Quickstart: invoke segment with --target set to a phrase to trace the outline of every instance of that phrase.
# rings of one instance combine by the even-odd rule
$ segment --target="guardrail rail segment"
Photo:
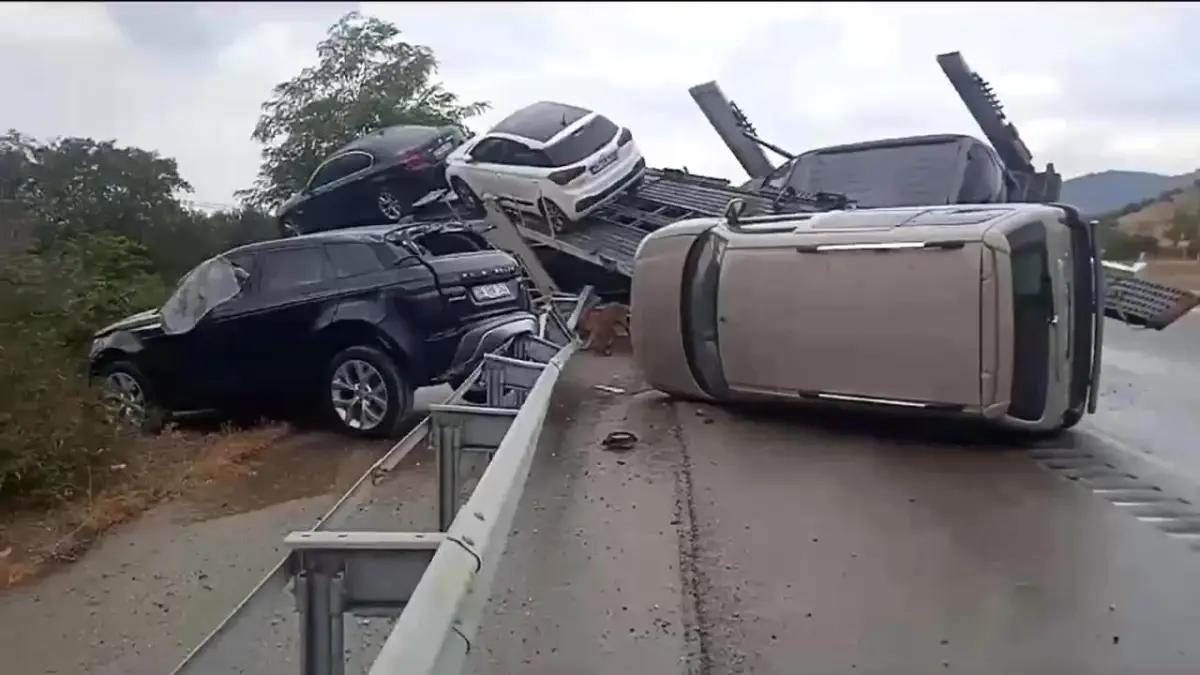
[[[524,488],[551,397],[561,369],[579,345],[574,331],[583,313],[597,299],[589,286],[579,295],[552,294],[539,318],[539,334],[519,335],[495,353],[488,354],[472,376],[443,403],[429,406],[429,415],[369,469],[311,530],[294,532],[284,538],[290,553],[173,672],[213,675],[255,671],[252,656],[208,648],[241,621],[267,621],[271,611],[264,609],[291,585],[301,633],[298,660],[301,675],[342,675],[345,671],[344,616],[397,618],[369,673],[459,673],[490,593],[490,587]],[[434,452],[437,466],[437,532],[334,531],[365,498],[367,492],[427,439]],[[463,505],[467,470],[480,464],[487,466]],[[469,392],[483,395],[481,404],[466,401]]]

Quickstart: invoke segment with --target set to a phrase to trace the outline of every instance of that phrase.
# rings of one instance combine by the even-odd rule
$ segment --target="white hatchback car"
[[[467,208],[481,208],[481,197],[490,195],[507,206],[543,217],[555,231],[560,232],[640,181],[645,173],[645,160],[634,142],[630,130],[617,125],[602,115],[573,105],[544,101],[530,105],[511,114],[486,133],[470,140],[455,150],[446,160],[446,179]]]

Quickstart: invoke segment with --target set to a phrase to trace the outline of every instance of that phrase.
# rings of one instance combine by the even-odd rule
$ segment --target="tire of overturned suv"
[[[325,414],[338,430],[351,435],[363,437],[386,437],[392,435],[413,407],[413,388],[391,357],[374,347],[352,346],[339,352],[330,360],[325,373],[325,390],[322,400]]]

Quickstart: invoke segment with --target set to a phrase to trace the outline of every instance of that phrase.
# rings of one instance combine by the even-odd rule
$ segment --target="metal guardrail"
[[[207,650],[240,619],[261,619],[263,599],[291,584],[300,616],[301,642],[300,667],[302,675],[343,675],[345,668],[344,615],[398,618],[370,673],[459,673],[490,592],[491,583],[524,487],[550,398],[560,370],[578,346],[574,328],[595,297],[590,286],[578,296],[555,294],[539,321],[539,335],[522,335],[486,358],[469,379],[443,403],[430,406],[429,415],[368,470],[311,530],[291,533],[284,539],[291,552],[175,670],[175,675],[243,673],[249,664],[224,650]],[[439,532],[330,532],[363,498],[370,487],[428,438],[437,458]],[[483,458],[488,466],[462,509],[463,469]],[[485,403],[469,403],[464,399],[469,391],[482,391]]]

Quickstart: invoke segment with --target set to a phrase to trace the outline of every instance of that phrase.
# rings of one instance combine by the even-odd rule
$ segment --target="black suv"
[[[448,189],[445,176],[445,158],[466,140],[466,132],[455,126],[438,127],[406,125],[384,128],[361,137],[334,152],[314,171],[306,187],[286,201],[278,210],[277,218],[282,236],[288,236],[330,229],[398,221],[412,211],[413,205],[434,190]]]
[[[131,316],[96,333],[91,350],[91,372],[119,402],[122,413],[152,427],[170,411],[215,409],[236,415],[262,412],[279,404],[317,403],[335,427],[359,436],[388,436],[411,408],[414,388],[442,382],[460,385],[487,353],[521,333],[537,331],[515,259],[490,247],[482,235],[466,226],[448,223],[353,228],[251,244],[204,261],[186,275],[162,308]]]

